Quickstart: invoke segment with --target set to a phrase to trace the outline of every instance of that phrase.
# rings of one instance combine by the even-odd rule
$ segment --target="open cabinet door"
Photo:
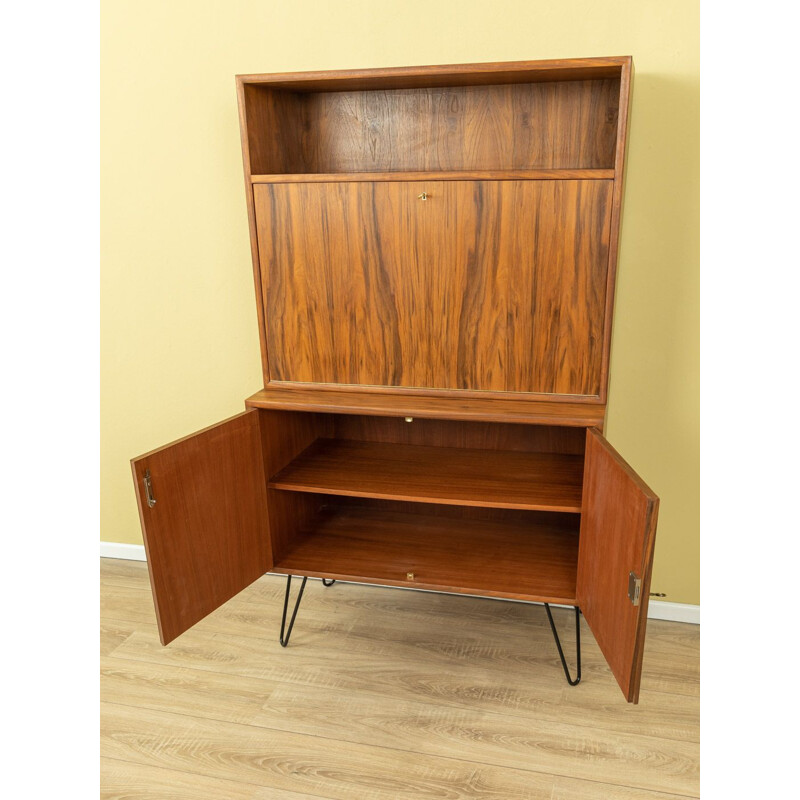
[[[588,429],[587,434],[577,581],[577,599],[586,620],[624,694],[629,702],[638,702],[658,506],[658,498],[597,430]]]
[[[269,570],[272,566],[267,523],[266,486],[258,413],[254,409],[132,460],[132,466],[161,643],[167,644]]]

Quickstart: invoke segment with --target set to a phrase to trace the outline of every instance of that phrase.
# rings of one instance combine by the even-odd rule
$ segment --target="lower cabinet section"
[[[628,701],[637,702],[658,499],[594,429],[441,419],[419,419],[254,409],[132,461],[161,639],[166,644],[265,572],[581,606]],[[640,587],[629,598],[629,585]]]
[[[273,566],[272,572],[399,586],[411,586],[442,591],[568,604],[576,604],[579,515],[515,512],[483,513],[480,518],[462,511],[411,503],[409,508],[378,500],[355,504],[330,498],[320,509],[310,524],[298,533],[285,557]]]

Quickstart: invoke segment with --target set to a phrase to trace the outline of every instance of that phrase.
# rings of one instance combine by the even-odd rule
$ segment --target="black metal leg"
[[[323,586],[328,587],[332,586],[336,581],[334,580],[336,579],[330,579],[330,580],[322,578],[322,582]]]
[[[575,686],[581,681],[581,659],[580,636],[580,607],[574,606],[576,625],[577,674],[577,676],[574,680],[570,676],[566,661],[560,641],[550,609],[549,604],[545,603],[545,607],[558,651],[562,665],[567,681],[570,686]]]
[[[292,576],[288,574],[287,580],[280,636],[280,644],[285,648],[288,644],[289,640],[307,580],[307,576],[303,577],[300,589],[295,604],[291,619],[289,623],[288,630],[285,630]]]

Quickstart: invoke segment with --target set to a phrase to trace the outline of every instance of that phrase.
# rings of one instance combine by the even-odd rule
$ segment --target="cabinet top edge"
[[[263,389],[245,400],[246,408],[253,408],[361,415],[481,421],[578,427],[603,427],[606,405],[581,402],[478,398],[462,399],[444,397],[380,394],[369,392],[276,388]]]
[[[588,58],[414,66],[362,69],[253,74],[240,74],[236,76],[237,84],[257,85],[301,91],[334,91],[391,88],[431,88],[449,85],[466,85],[616,78],[632,68],[632,56],[611,56]]]

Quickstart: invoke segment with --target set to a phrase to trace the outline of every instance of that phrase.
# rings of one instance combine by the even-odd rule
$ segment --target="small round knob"
[[[425,201],[427,198],[428,197],[427,192],[422,192],[422,193],[418,195],[418,199]]]
[[[404,418],[404,419],[406,423],[410,423],[413,422],[413,417],[408,416]]]
[[[415,573],[413,572],[407,572],[407,576],[406,576],[408,580],[414,580],[415,578]]]

